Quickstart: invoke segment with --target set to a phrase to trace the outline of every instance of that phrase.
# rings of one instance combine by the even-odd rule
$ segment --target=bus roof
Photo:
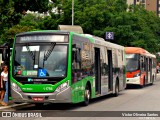
[[[104,41],[106,40],[100,37],[88,34],[82,34],[86,37],[89,37],[93,39],[95,41],[92,43],[99,45],[105,46],[109,48],[114,48],[122,50],[124,50],[124,46],[123,46],[113,43],[106,41]]]
[[[157,57],[155,55],[150,53],[146,50],[142,48],[138,47],[125,47],[125,50],[126,54],[139,54],[152,57],[155,58]]]
[[[139,47],[125,47],[125,50],[127,54],[147,54],[145,53],[149,52],[144,49]]]
[[[53,30],[41,30],[39,31],[34,31],[24,32],[16,34],[16,38],[18,36],[28,35],[37,34],[52,34],[56,33],[61,34],[68,34],[71,32],[67,31]]]

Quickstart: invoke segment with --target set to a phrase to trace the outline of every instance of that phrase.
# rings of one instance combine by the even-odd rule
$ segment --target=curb
[[[28,103],[24,103],[20,104],[11,104],[7,106],[0,106],[0,110],[1,110],[14,107],[26,105],[28,105]]]

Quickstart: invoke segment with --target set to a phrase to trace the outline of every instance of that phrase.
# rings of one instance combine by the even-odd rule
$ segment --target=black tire
[[[84,100],[83,105],[86,106],[88,105],[91,97],[91,92],[89,86],[87,85],[85,89],[84,96]]]
[[[115,90],[114,97],[117,97],[119,94],[119,85],[117,81],[116,80]]]
[[[154,80],[154,76],[153,74],[152,79],[151,85],[153,85]]]

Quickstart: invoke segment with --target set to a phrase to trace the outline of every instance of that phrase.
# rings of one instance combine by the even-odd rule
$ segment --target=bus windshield
[[[126,70],[127,72],[131,72],[139,69],[139,55],[137,54],[126,54]]]
[[[33,44],[25,44],[21,45],[21,44],[15,46],[14,61],[13,66],[14,64],[13,72],[14,76],[19,77],[39,77],[66,77],[67,63],[67,51],[68,45],[64,44],[48,43],[39,44],[35,44],[31,43]]]

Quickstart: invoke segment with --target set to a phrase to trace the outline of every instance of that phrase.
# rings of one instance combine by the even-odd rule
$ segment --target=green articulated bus
[[[43,31],[38,31],[21,33],[16,35],[15,40],[13,46],[10,66],[10,70],[11,90],[12,100],[16,103],[20,103],[24,102],[31,103],[35,103],[36,105],[46,103],[77,103],[82,102],[86,105],[88,105],[90,99],[102,96],[109,94],[113,94],[117,96],[121,90],[125,89],[126,85],[125,68],[125,54],[124,47],[113,43],[107,42],[102,38],[86,34],[80,34],[72,32],[67,31],[53,30],[47,30]]]

